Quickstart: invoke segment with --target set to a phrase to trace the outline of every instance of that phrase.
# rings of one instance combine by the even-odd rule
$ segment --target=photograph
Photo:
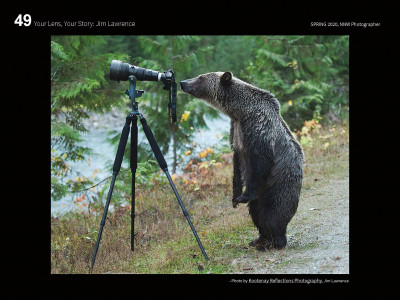
[[[252,274],[349,274],[349,35],[249,35],[207,35],[107,36],[53,35],[51,42],[51,273],[74,273],[193,274],[225,274],[229,273]]]

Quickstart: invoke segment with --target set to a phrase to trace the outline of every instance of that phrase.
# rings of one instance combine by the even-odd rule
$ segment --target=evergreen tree
[[[215,49],[212,58],[209,62],[209,68],[204,68],[198,73],[203,73],[217,71],[231,71],[235,77],[241,78],[243,72],[252,58],[254,39],[252,36],[223,36],[216,35],[212,36],[201,36],[201,42],[206,45],[213,45]]]
[[[271,91],[281,103],[281,111],[290,126],[298,129],[304,121],[312,119],[316,115],[324,115],[340,107],[348,105],[348,92],[349,40],[349,36],[256,36],[254,40],[254,60],[250,61],[246,73],[247,81],[252,82],[257,86]]]
[[[127,55],[117,54],[106,54],[92,55],[91,48],[102,43],[103,38],[95,36],[52,36],[51,41],[51,170],[51,194],[53,200],[60,200],[70,190],[74,191],[83,187],[86,183],[90,183],[87,178],[77,177],[78,173],[70,167],[69,163],[85,159],[91,152],[90,148],[79,146],[80,139],[80,133],[88,131],[83,125],[82,120],[88,117],[88,112],[102,114],[117,105],[121,105],[122,101],[115,101],[120,98],[114,90],[117,86],[113,83],[107,81],[104,75],[108,73],[111,60],[117,58],[125,59]]]

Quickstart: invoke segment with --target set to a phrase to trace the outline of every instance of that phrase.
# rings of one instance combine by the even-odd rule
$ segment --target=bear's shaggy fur
[[[231,118],[230,141],[234,152],[233,161],[233,195],[232,202],[235,209],[239,203],[248,203],[249,212],[253,221],[259,232],[259,237],[249,244],[262,251],[268,248],[283,248],[287,245],[286,232],[287,226],[297,209],[302,183],[302,163],[305,158],[301,147],[282,118],[280,112],[280,104],[273,94],[242,81],[234,77],[231,72],[211,72],[192,79],[181,81],[181,89],[197,98],[204,100]]]

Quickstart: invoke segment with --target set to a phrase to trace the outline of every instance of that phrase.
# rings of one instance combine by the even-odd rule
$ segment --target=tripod
[[[135,207],[135,175],[137,167],[137,155],[138,133],[137,118],[139,118],[148,141],[160,167],[164,172],[167,177],[184,215],[187,220],[201,250],[206,260],[209,260],[195,229],[191,221],[188,213],[181,199],[169,173],[167,164],[156,141],[152,131],[143,115],[139,112],[138,103],[134,100],[143,94],[144,90],[136,90],[136,77],[132,75],[129,77],[130,89],[126,91],[131,100],[132,107],[132,111],[127,115],[125,124],[123,128],[116,155],[113,167],[112,179],[107,198],[101,222],[96,244],[91,263],[91,269],[93,269],[97,253],[111,198],[116,178],[120,170],[130,130],[131,130],[131,138],[130,167],[132,175],[132,185],[131,189],[132,193],[131,208],[131,251],[134,251],[134,229]]]

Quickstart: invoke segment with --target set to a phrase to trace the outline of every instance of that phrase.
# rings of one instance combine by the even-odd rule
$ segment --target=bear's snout
[[[181,88],[182,90],[186,92],[187,84],[187,80],[184,80],[180,82]]]
[[[195,79],[187,79],[180,82],[181,86],[181,89],[185,92],[191,94],[195,89]]]

